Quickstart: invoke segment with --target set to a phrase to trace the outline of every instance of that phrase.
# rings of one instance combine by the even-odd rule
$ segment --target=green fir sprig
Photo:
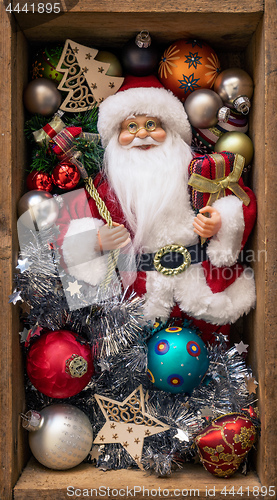
[[[74,144],[76,151],[80,152],[81,156],[80,160],[84,166],[89,176],[93,176],[97,174],[102,167],[104,150],[99,143],[91,142],[83,138],[75,138]]]
[[[56,166],[59,162],[57,155],[53,152],[45,142],[42,146],[34,148],[32,152],[32,158],[31,162],[27,171],[31,172],[35,170],[40,171],[47,172],[45,173],[51,174]]]
[[[73,113],[67,113],[63,115],[62,119],[67,126],[72,126],[81,127],[84,132],[94,133],[98,133],[97,127],[98,113],[98,107],[95,105],[92,109],[85,112],[77,113],[71,114]]]
[[[35,137],[34,139],[33,132],[34,132],[41,129],[42,128],[48,123],[52,120],[40,114],[36,114],[26,121],[24,129],[24,132],[28,140],[32,142],[35,142]]]

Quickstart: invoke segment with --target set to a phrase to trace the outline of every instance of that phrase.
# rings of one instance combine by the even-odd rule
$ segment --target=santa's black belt
[[[199,243],[188,247],[176,244],[167,245],[163,247],[155,253],[145,253],[140,255],[138,259],[137,270],[145,272],[155,270],[165,275],[178,275],[187,269],[190,265],[202,262],[207,259],[206,252],[207,245],[202,245]]]

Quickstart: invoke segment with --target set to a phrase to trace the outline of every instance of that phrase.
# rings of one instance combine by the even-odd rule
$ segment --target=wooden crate
[[[277,107],[277,41],[276,37],[277,15],[276,0],[181,0],[177,3],[170,0],[141,0],[137,2],[130,0],[62,0],[63,14],[54,17],[49,14],[8,14],[5,9],[8,3],[2,0],[1,5],[1,121],[1,200],[0,239],[1,321],[2,333],[1,352],[1,466],[0,470],[1,488],[0,496],[1,500],[46,499],[58,500],[68,497],[66,488],[71,485],[81,489],[103,487],[101,498],[119,498],[120,493],[111,493],[108,488],[125,488],[137,486],[136,498],[152,498],[151,489],[156,489],[158,498],[179,497],[175,489],[183,490],[183,496],[226,498],[221,491],[226,484],[228,492],[234,485],[234,498],[274,498],[269,491],[265,494],[261,487],[276,486],[277,469],[276,408],[277,401],[276,378],[277,345],[275,340],[276,298],[276,228],[275,203],[277,188],[277,179],[274,155],[277,141],[276,111]],[[84,463],[70,472],[51,471],[41,466],[33,459],[29,460],[26,432],[22,431],[19,413],[25,410],[24,403],[23,370],[18,333],[20,329],[17,306],[8,305],[8,295],[13,291],[13,277],[17,258],[16,203],[24,191],[24,173],[26,165],[26,145],[23,132],[24,112],[22,101],[22,90],[27,81],[28,52],[32,43],[44,41],[63,41],[68,38],[93,46],[108,47],[119,47],[141,29],[148,29],[158,42],[166,44],[182,37],[196,36],[204,39],[221,52],[225,61],[238,63],[253,76],[255,88],[249,133],[254,143],[255,151],[251,182],[258,199],[258,217],[252,243],[256,258],[254,264],[257,288],[257,309],[247,317],[244,326],[244,338],[252,346],[248,361],[259,384],[259,401],[262,426],[256,461],[256,470],[245,477],[237,474],[228,480],[214,478],[200,466],[186,466],[170,478],[159,479],[139,471],[114,471],[105,473]],[[31,9],[32,1],[20,1],[20,5],[28,4]],[[169,492],[162,495],[163,488]]]

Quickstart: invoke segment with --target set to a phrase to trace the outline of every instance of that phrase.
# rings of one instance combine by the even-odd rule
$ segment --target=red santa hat
[[[108,97],[100,104],[99,109],[98,128],[101,138],[103,146],[106,147],[108,143],[115,133],[119,133],[120,125],[127,117],[134,115],[142,115],[146,114],[150,116],[159,118],[165,130],[170,130],[180,135],[185,142],[190,145],[192,137],[191,127],[187,115],[181,102],[171,91],[165,89],[155,76],[137,77],[131,76],[127,76],[124,81],[122,86],[117,93]]]

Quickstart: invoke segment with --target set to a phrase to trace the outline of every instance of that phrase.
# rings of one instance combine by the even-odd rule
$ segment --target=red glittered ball
[[[66,330],[58,330],[43,334],[31,347],[28,353],[26,366],[28,377],[37,390],[50,397],[55,398],[67,398],[78,394],[89,382],[94,372],[92,352],[91,348],[87,342],[76,334]]]
[[[54,169],[52,175],[52,180],[55,185],[61,189],[70,190],[76,187],[80,179],[80,174],[78,168],[70,162],[62,162],[57,165]]]
[[[35,170],[28,174],[26,181],[28,190],[41,190],[49,192],[51,191],[53,186],[51,178],[49,174],[45,172],[37,171]]]
[[[229,477],[236,471],[248,452],[249,452],[255,441],[256,431],[251,419],[242,414],[236,413],[231,413],[218,418],[213,421],[204,429],[199,433],[195,439],[200,458],[207,471],[216,476],[225,478]]]

